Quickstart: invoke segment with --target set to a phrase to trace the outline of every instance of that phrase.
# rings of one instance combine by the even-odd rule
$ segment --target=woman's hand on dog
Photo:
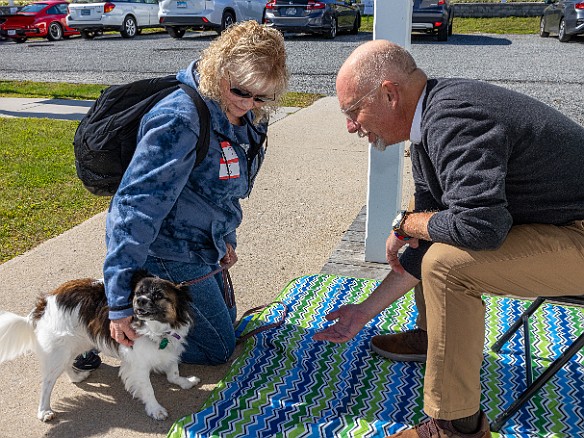
[[[130,347],[133,345],[133,341],[139,336],[137,334],[131,326],[132,318],[134,317],[130,316],[125,318],[110,321],[110,336],[117,342],[123,345]]]

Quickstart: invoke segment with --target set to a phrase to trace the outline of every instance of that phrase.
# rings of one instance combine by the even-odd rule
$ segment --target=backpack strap
[[[195,167],[199,165],[204,159],[208,153],[210,141],[210,114],[209,109],[196,89],[185,84],[182,83],[178,86],[189,95],[193,101],[197,109],[200,123],[200,131],[196,146],[196,156]]]

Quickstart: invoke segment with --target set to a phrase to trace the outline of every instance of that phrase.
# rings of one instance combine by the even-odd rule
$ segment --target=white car
[[[98,0],[74,0],[68,5],[67,25],[79,31],[83,38],[91,39],[105,31],[119,31],[123,38],[132,38],[144,28],[153,27],[160,27],[158,20],[159,5],[157,0],[112,0],[108,1]]]
[[[264,18],[266,4],[266,0],[160,0],[159,22],[173,38],[182,38],[188,28],[203,29],[211,29],[220,33],[226,28],[235,22],[253,20],[262,23]]]

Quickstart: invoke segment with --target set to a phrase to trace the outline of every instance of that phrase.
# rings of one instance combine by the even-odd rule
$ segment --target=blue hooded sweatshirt
[[[192,99],[180,88],[157,103],[142,119],[139,130],[137,147],[130,164],[110,205],[106,222],[106,234],[107,252],[104,264],[104,278],[111,319],[120,319],[133,314],[130,298],[132,275],[145,264],[147,256],[188,263],[217,264],[226,252],[226,242],[236,248],[236,230],[242,220],[241,199],[249,196],[264,155],[263,141],[268,124],[253,125],[251,112],[244,117],[246,123],[242,126],[232,125],[218,103],[212,100],[204,99],[210,112],[211,126],[209,150],[205,159],[195,168],[196,153],[195,148],[200,130],[198,113]],[[194,63],[177,74],[178,80],[194,88],[198,87],[198,75]]]

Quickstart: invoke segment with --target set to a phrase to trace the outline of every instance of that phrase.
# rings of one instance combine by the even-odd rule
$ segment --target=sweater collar
[[[417,143],[421,142],[421,123],[423,108],[423,104],[427,90],[427,86],[425,86],[418,100],[414,116],[412,123],[410,134],[410,141],[413,143]]]

